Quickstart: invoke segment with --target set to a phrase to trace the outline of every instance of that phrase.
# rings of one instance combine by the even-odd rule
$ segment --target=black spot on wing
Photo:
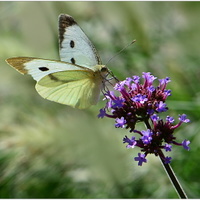
[[[39,67],[38,69],[41,71],[48,71],[50,69],[46,67]]]
[[[71,58],[71,63],[74,64],[75,64],[75,59],[73,58]]]
[[[72,39],[70,42],[70,47],[73,48],[74,48],[75,44],[75,43]]]

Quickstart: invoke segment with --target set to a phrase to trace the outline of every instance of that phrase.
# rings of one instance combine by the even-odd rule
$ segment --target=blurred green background
[[[136,43],[125,50],[107,65],[122,81],[126,76],[139,75],[144,71],[149,71],[158,78],[170,77],[172,81],[167,87],[173,91],[168,103],[170,109],[167,114],[173,115],[177,119],[178,114],[186,113],[191,120],[190,124],[182,125],[176,134],[179,142],[185,139],[191,140],[189,153],[180,147],[175,146],[168,155],[173,157],[171,165],[187,194],[189,198],[200,198],[200,176],[199,167],[200,161],[199,150],[200,88],[199,84],[200,74],[200,2],[194,2],[0,2],[0,64],[1,68],[0,77],[0,198],[178,198],[158,158],[152,155],[147,156],[148,162],[139,168],[133,159],[138,154],[138,149],[126,149],[122,141],[123,136],[130,133],[126,130],[114,128],[114,121],[108,118],[102,119],[97,118],[99,111],[104,105],[103,101],[87,110],[78,110],[46,100],[40,97],[34,89],[35,81],[29,76],[23,76],[6,64],[5,59],[10,57],[23,56],[59,59],[58,46],[58,14],[63,13],[72,15],[95,45],[104,63],[135,38]]]

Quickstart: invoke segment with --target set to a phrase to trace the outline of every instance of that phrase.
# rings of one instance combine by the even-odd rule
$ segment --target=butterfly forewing
[[[15,58],[10,58],[6,60],[8,63],[9,64],[23,74],[29,74],[37,81],[38,81],[43,77],[49,74],[56,72],[68,70],[89,70],[89,69],[69,63],[53,60],[44,59],[27,57],[17,57]]]
[[[94,46],[82,30],[71,16],[65,14],[61,14],[59,17],[59,34],[60,54],[60,59],[63,61],[68,62],[86,67],[91,68],[91,69],[96,65],[100,65],[101,63],[100,57],[99,57],[97,52]]]

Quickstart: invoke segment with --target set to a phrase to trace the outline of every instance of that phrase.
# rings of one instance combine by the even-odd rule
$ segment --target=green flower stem
[[[173,170],[170,165],[171,164],[165,164],[163,160],[162,161],[161,156],[160,158],[161,162],[170,180],[176,191],[179,196],[179,198],[183,199],[187,199],[188,198],[186,194],[178,180]]]

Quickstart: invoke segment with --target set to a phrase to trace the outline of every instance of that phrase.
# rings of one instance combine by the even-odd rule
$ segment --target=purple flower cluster
[[[157,87],[153,85],[154,82],[157,78],[152,75],[149,72],[145,73],[144,71],[142,78],[144,79],[143,83],[140,83],[140,77],[136,76],[130,77],[123,81],[117,83],[114,87],[115,91],[106,91],[105,98],[107,101],[105,108],[101,109],[98,117],[100,118],[107,117],[115,119],[115,128],[124,128],[129,129],[131,133],[135,133],[139,136],[137,140],[133,135],[130,139],[126,135],[123,139],[123,143],[127,143],[127,148],[133,148],[136,146],[140,148],[142,153],[138,153],[138,157],[135,157],[134,161],[138,161],[138,165],[142,165],[143,162],[147,162],[146,156],[149,154],[153,154],[162,158],[166,164],[171,162],[171,157],[165,156],[161,150],[165,150],[167,152],[172,150],[172,144],[179,145],[183,146],[186,150],[190,150],[188,146],[190,142],[185,140],[181,143],[176,142],[176,137],[174,137],[174,130],[179,127],[183,123],[187,123],[190,121],[185,114],[179,115],[179,123],[174,125],[174,118],[168,115],[165,120],[161,119],[158,115],[159,113],[166,112],[168,108],[165,102],[167,97],[171,95],[171,91],[166,89],[166,87],[170,80],[168,77],[164,79],[160,79]],[[140,131],[135,129],[136,123],[143,122],[147,129]],[[118,95],[114,94],[118,92]]]

